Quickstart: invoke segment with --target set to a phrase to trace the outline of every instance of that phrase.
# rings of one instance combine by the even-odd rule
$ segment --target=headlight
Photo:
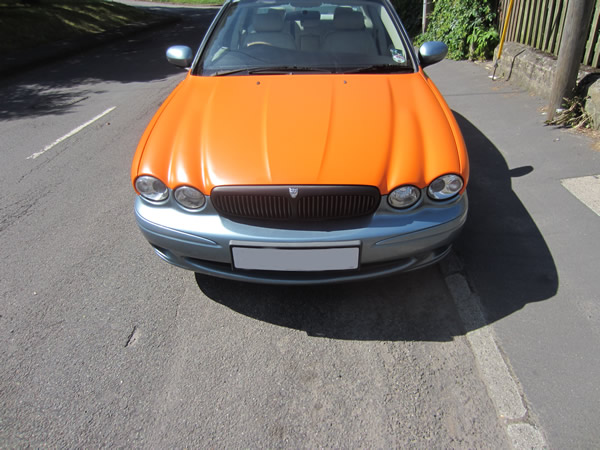
[[[145,198],[151,201],[159,202],[164,200],[169,196],[168,189],[164,183],[155,177],[145,175],[137,178],[135,182],[135,186],[138,192]]]
[[[205,196],[198,190],[192,187],[186,186],[181,186],[174,191],[174,195],[177,202],[186,208],[193,209],[197,209],[202,207],[205,203]]]
[[[402,186],[395,189],[388,195],[388,202],[392,207],[397,208],[407,208],[415,204],[419,200],[421,193],[420,189],[414,186],[406,185],[408,186]]]
[[[451,198],[458,194],[463,187],[463,180],[459,175],[449,174],[438,177],[429,186],[428,193],[431,198],[435,200],[446,200]]]

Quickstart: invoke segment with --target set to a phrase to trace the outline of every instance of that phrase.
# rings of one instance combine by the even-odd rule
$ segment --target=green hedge
[[[439,40],[447,44],[449,49],[448,57],[452,59],[483,59],[490,58],[499,40],[499,35],[497,29],[497,1],[493,0],[434,0],[434,9],[429,19],[426,33],[420,35],[414,40],[417,45],[430,40]]]

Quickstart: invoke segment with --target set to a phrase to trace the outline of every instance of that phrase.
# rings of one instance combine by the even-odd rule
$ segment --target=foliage
[[[453,59],[485,59],[491,56],[495,47],[499,40],[499,34],[496,28],[497,14],[494,7],[496,2],[492,0],[434,0],[434,10],[429,19],[427,32],[419,35],[416,40],[417,44],[431,40],[439,40],[444,42],[448,45],[449,51],[448,56]]]

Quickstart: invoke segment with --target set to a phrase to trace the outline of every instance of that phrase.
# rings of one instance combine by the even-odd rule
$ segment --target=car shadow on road
[[[471,170],[469,186],[470,210],[466,225],[455,245],[455,252],[464,263],[469,280],[479,295],[489,323],[495,322],[522,308],[527,304],[552,298],[558,290],[559,282],[557,270],[550,250],[536,224],[512,188],[512,179],[528,175],[535,169],[530,166],[509,168],[501,153],[488,138],[464,117],[454,112],[468,147]]]
[[[358,340],[448,341],[471,330],[464,328],[437,265],[422,270],[366,282],[319,286],[268,286],[229,281],[196,274],[196,280],[200,289],[208,298],[248,317],[280,326],[304,331],[309,335],[335,339]],[[465,118],[455,113],[470,152],[471,176],[469,187],[470,211],[466,226],[455,246],[455,252],[464,263],[469,280],[481,297],[488,323],[493,323],[533,302],[551,298],[558,289],[558,277],[552,256],[537,226],[511,187],[511,178],[518,176],[526,176],[533,171],[531,166],[509,169],[500,152],[493,143]]]
[[[272,286],[229,281],[196,274],[196,280],[203,293],[211,299],[237,312],[261,321],[303,331],[312,336],[349,340],[400,340],[415,341],[420,340],[447,341],[457,334],[462,334],[455,311],[441,278],[438,267],[434,266],[423,270],[368,282],[347,283],[336,285],[310,286]]]

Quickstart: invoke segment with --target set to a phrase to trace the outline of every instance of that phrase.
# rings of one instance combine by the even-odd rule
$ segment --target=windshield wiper
[[[216,72],[211,75],[213,76],[224,76],[238,74],[242,73],[247,74],[248,74],[249,69],[247,68],[244,68],[240,69],[234,69],[230,70],[216,71]]]
[[[412,67],[400,66],[393,64],[377,64],[346,70],[344,70],[343,73],[400,73],[414,72],[414,69]]]
[[[260,74],[258,73],[266,74],[271,73],[275,74],[286,73],[331,73],[331,70],[319,68],[312,67],[298,66],[279,66],[277,67],[262,67],[248,70],[250,74]]]
[[[265,67],[255,67],[221,71],[214,73],[214,76],[224,76],[238,74],[282,74],[305,73],[331,73],[331,70],[311,67],[295,66],[267,66]]]

